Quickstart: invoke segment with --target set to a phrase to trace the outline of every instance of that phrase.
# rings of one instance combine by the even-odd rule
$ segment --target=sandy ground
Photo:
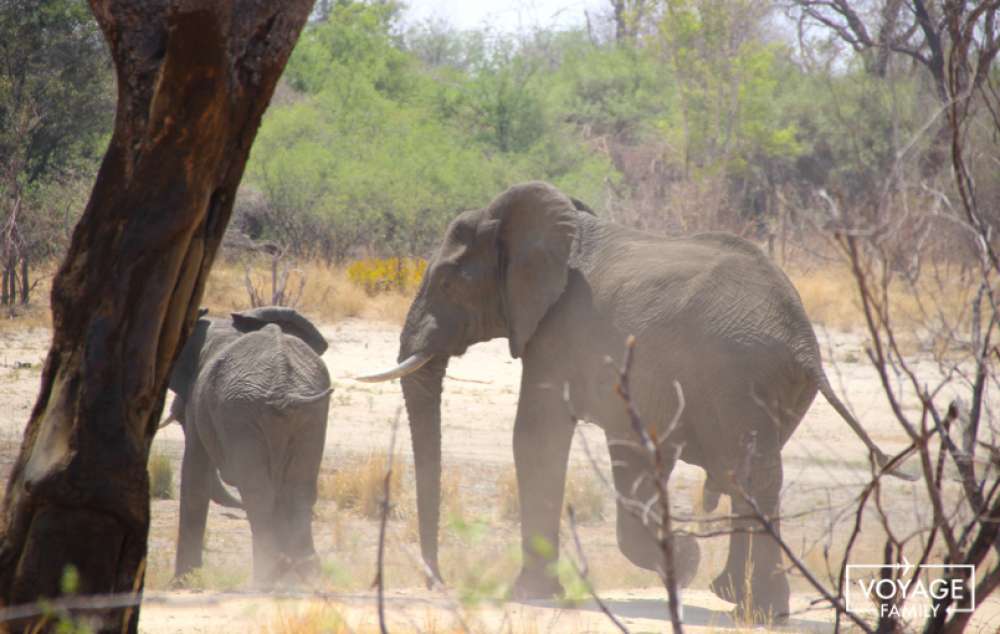
[[[616,631],[593,605],[518,604],[494,601],[517,571],[518,528],[495,511],[512,468],[511,436],[521,364],[509,358],[505,340],[477,345],[449,366],[443,402],[444,469],[455,483],[452,518],[445,518],[442,534],[442,563],[447,580],[467,609],[466,619],[474,631],[559,632]],[[368,631],[377,625],[371,581],[374,571],[378,522],[338,510],[334,501],[320,500],[313,531],[328,580],[303,589],[327,592],[322,599],[256,594],[247,589],[250,564],[249,527],[243,515],[215,507],[210,511],[203,592],[167,591],[176,539],[177,499],[153,501],[148,583],[153,601],[142,610],[141,631],[160,634],[176,632],[295,631],[296,620],[323,610],[340,614],[348,628]],[[783,502],[785,538],[808,564],[820,573],[824,570],[823,549],[828,547],[836,564],[854,520],[847,505],[867,480],[867,456],[862,444],[820,396],[784,450],[785,478]],[[331,345],[324,357],[334,383],[324,461],[324,474],[387,448],[402,398],[397,384],[367,385],[350,378],[391,364],[396,354],[399,327],[383,323],[347,320],[322,327]],[[411,455],[404,413],[398,429],[398,455],[405,470],[400,519],[391,520],[387,553],[388,610],[396,630],[449,631],[455,627],[451,598],[423,589],[413,558],[416,551]],[[583,523],[579,532],[600,593],[632,631],[663,631],[669,627],[663,593],[655,576],[634,567],[616,551],[613,497],[605,491],[604,518]],[[883,450],[905,447],[905,437],[886,405],[877,376],[866,363],[860,335],[818,329],[831,380]],[[6,478],[34,399],[49,334],[46,330],[0,331],[0,475]],[[698,576],[682,598],[690,631],[729,631],[742,629],[727,617],[732,607],[707,591],[707,583],[722,569],[727,545],[724,538],[702,539],[702,561]],[[883,487],[882,502],[901,533],[927,525],[930,512],[921,484],[892,480]],[[781,632],[831,631],[832,611],[806,611],[816,594],[800,576],[792,574],[796,615]],[[593,425],[580,424],[570,461],[577,473],[596,478],[584,444],[589,447],[601,471],[610,472],[602,431]],[[704,474],[700,469],[680,463],[671,481],[681,511],[696,509]],[[168,455],[178,472],[184,437],[176,424],[159,432],[153,451]],[[868,529],[853,554],[852,563],[879,563],[883,541],[876,528]],[[1000,598],[988,598],[968,632],[1000,631]],[[916,370],[930,382],[938,373],[937,366],[928,359],[915,361]],[[945,498],[957,499],[958,485],[948,481]],[[907,408],[917,408],[913,398],[905,398]]]

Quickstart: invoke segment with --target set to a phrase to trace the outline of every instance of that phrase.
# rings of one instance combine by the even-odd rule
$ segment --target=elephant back
[[[330,392],[330,379],[326,365],[310,346],[296,336],[285,334],[278,325],[270,324],[259,330],[243,334],[231,340],[209,363],[205,369],[204,384],[215,393],[219,400],[226,403],[254,403],[282,409],[318,400]]]

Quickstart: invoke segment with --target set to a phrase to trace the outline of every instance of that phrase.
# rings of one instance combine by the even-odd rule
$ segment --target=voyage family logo
[[[901,619],[915,619],[935,616],[948,599],[947,614],[975,611],[975,566],[966,564],[947,565],[943,564],[929,564],[913,565],[904,558],[902,563],[888,565],[848,564],[846,572],[846,609],[858,613],[873,613],[879,616],[894,616]],[[894,573],[883,577],[883,571]]]

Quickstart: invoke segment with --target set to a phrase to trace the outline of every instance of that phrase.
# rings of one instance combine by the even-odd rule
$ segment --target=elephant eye
[[[442,269],[443,274],[440,279],[439,287],[444,292],[450,292],[458,285],[464,285],[470,283],[473,278],[472,273],[458,263],[453,263]]]

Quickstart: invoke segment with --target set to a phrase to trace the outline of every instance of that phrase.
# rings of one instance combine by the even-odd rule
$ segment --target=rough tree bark
[[[149,504],[146,466],[150,444],[160,416],[170,367],[195,318],[204,283],[231,212],[235,193],[263,112],[311,8],[312,0],[89,0],[108,42],[117,71],[118,103],[114,133],[89,201],[52,287],[53,342],[44,367],[40,389],[0,513],[0,605],[8,606],[58,596],[65,566],[78,569],[80,594],[132,592],[142,588],[149,518]],[[138,609],[118,608],[97,612],[100,631],[137,631]],[[26,631],[30,623],[6,623],[10,631]]]

